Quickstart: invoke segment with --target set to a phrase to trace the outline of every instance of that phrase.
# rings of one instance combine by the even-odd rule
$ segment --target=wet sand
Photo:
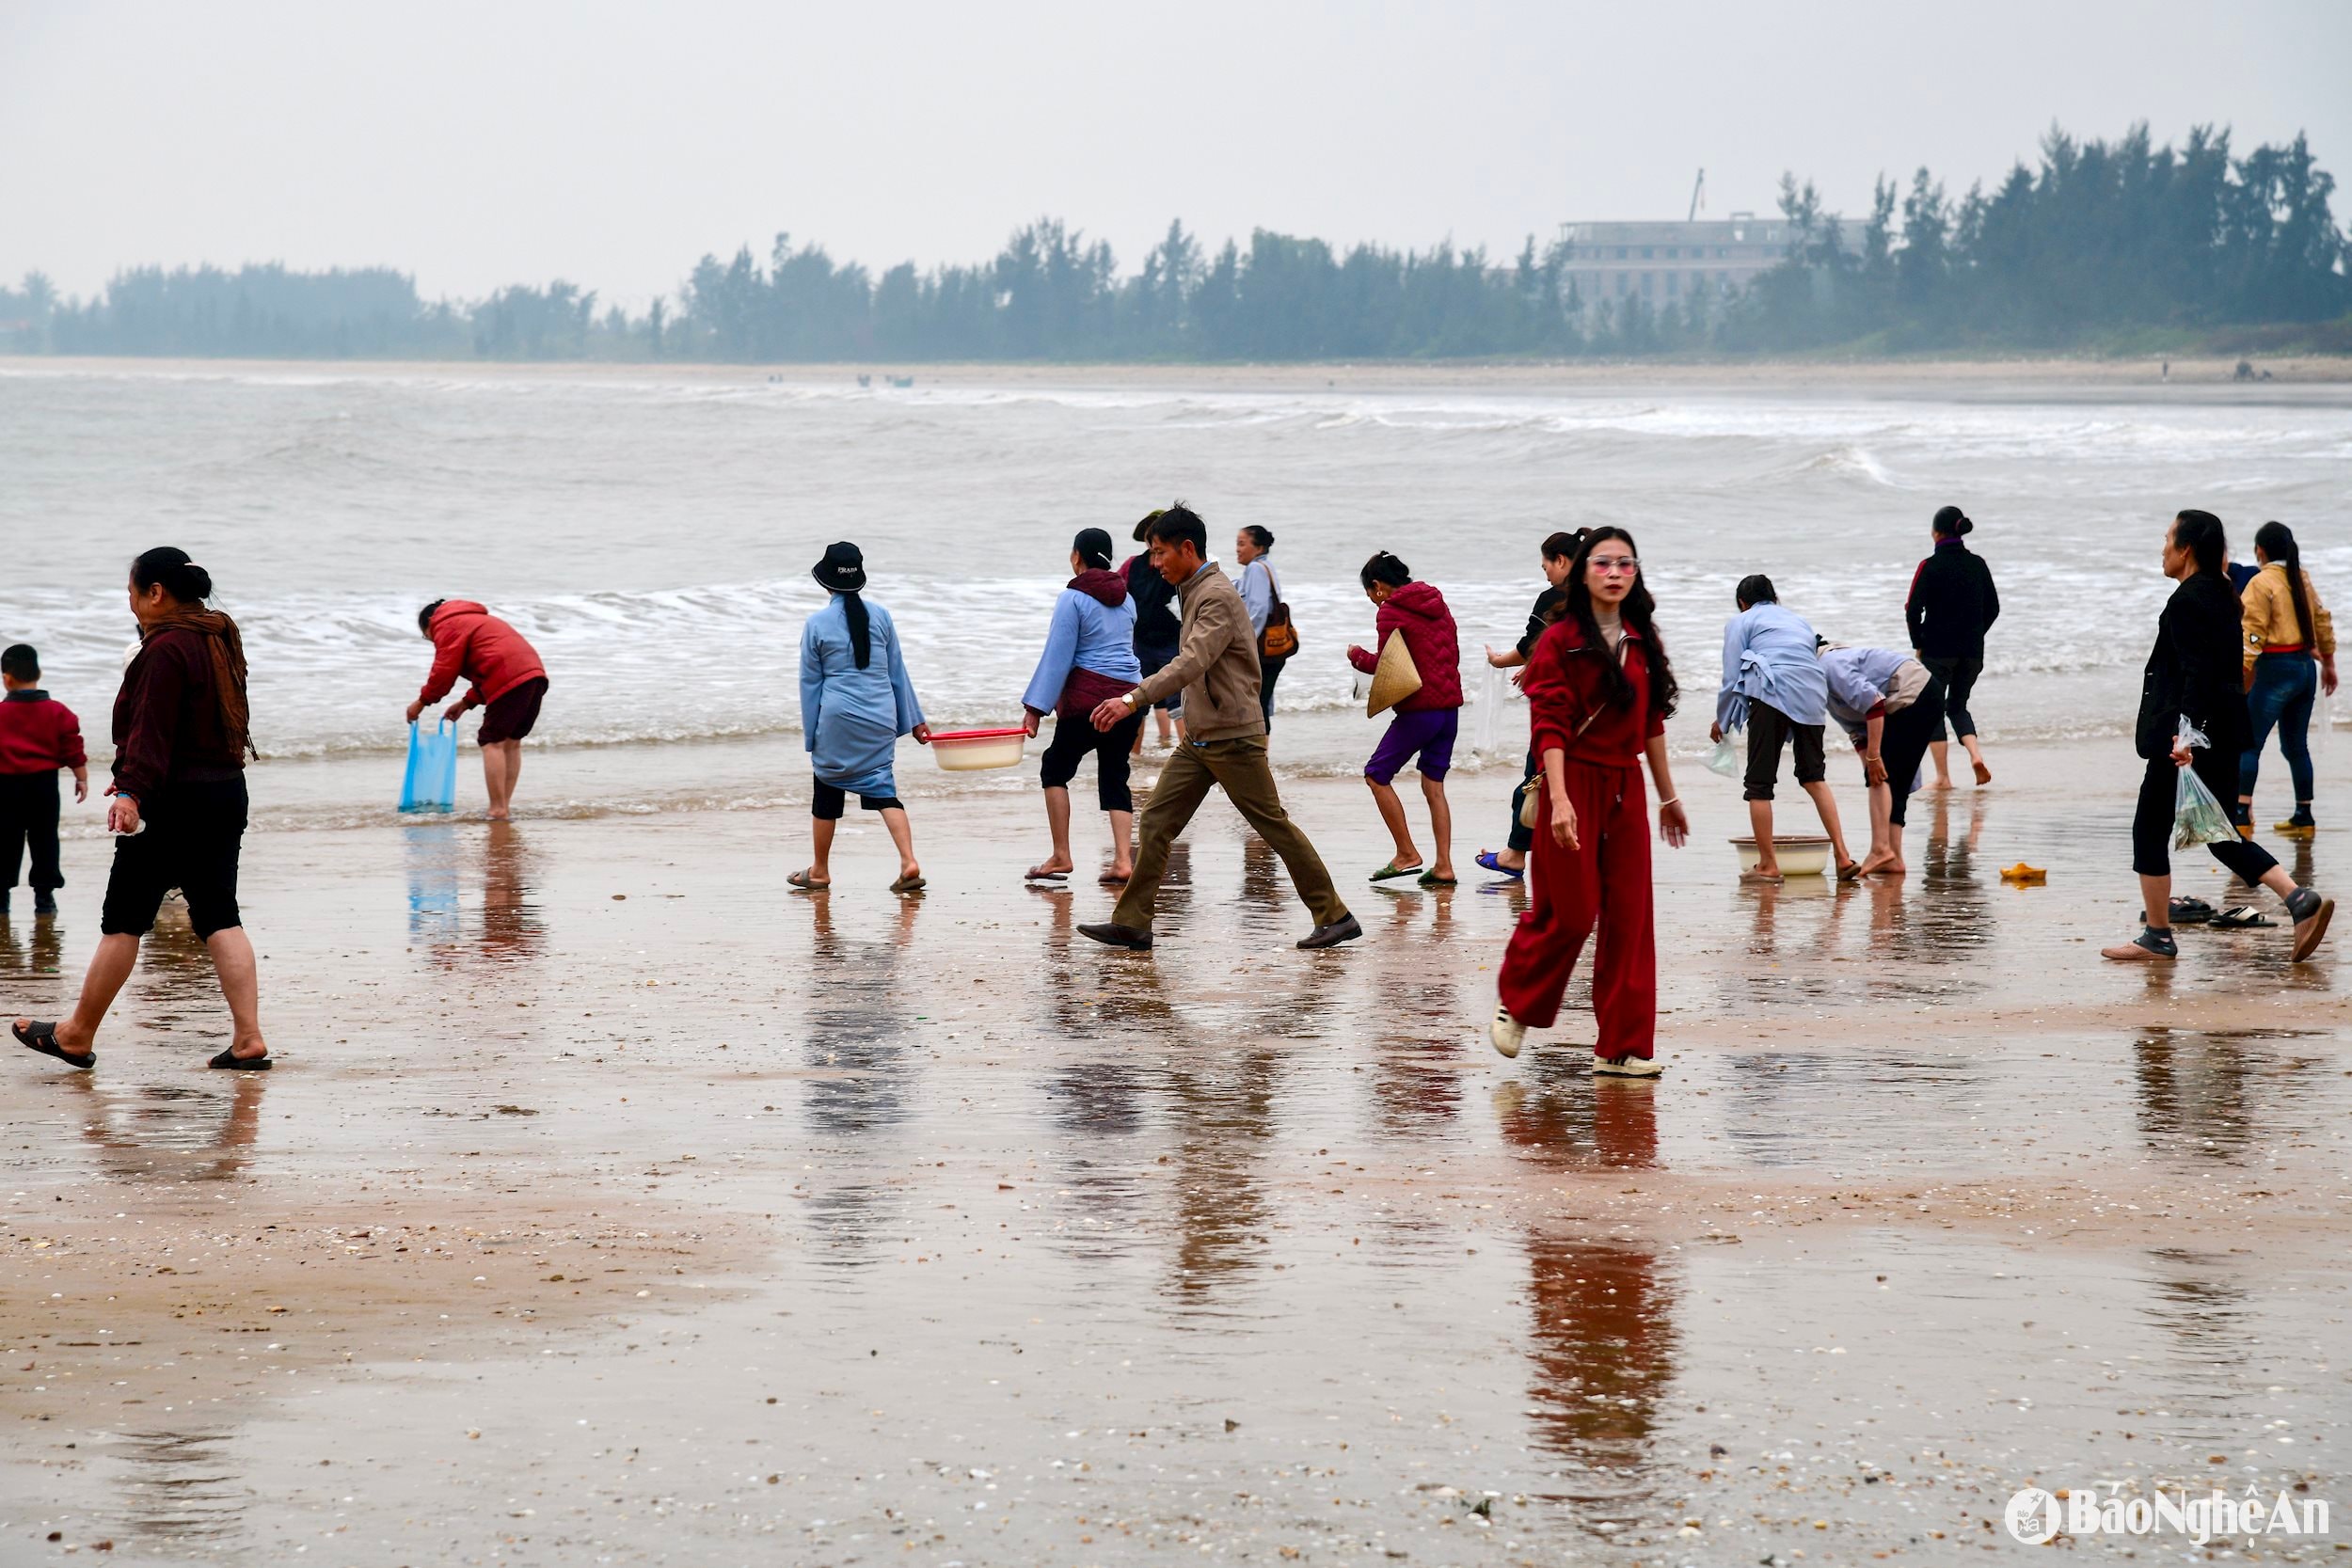
[[[1998,785],[1915,803],[1906,883],[1756,890],[1732,881],[1737,787],[1684,764],[1697,842],[1660,859],[1664,1081],[1591,1082],[1581,1006],[1508,1064],[1480,1036],[1516,890],[1374,891],[1359,879],[1387,851],[1359,784],[1311,779],[1284,786],[1367,927],[1366,942],[1323,956],[1290,949],[1308,924],[1276,863],[1214,799],[1182,848],[1151,958],[1106,953],[1074,933],[1110,896],[1019,884],[1044,846],[1034,797],[913,798],[930,893],[899,900],[880,825],[851,814],[826,897],[787,895],[805,820],[788,808],[259,833],[247,842],[246,904],[280,1069],[263,1079],[204,1072],[223,1022],[200,947],[167,924],[86,1077],[16,1053],[6,1113],[8,1291],[0,1296],[0,1561],[40,1562],[109,1541],[115,1561],[1116,1563],[1202,1555],[1284,1562],[1941,1562],[2012,1549],[2000,1513],[2019,1486],[2284,1486],[2344,1504],[2352,1074],[2338,942],[2291,970],[2281,931],[2185,931],[2176,970],[2103,966],[2095,948],[2131,929],[2126,747],[1997,751]],[[70,843],[66,919],[0,926],[0,1004],[49,1016],[87,958],[106,846]],[[1508,777],[1487,768],[1454,785],[1463,864],[1502,819]],[[2320,1560],[2352,1533],[2256,1544],[2266,1560]],[[2219,901],[2220,877],[2184,856],[2180,888]],[[2082,1540],[2079,1549],[2171,1553],[2180,1542]],[[2343,799],[2344,759],[2322,749],[2322,799]],[[2005,887],[1998,867],[2047,866],[2047,887]],[[1100,818],[1080,818],[1081,866],[1100,864]],[[2335,833],[2300,856],[2327,886]]]

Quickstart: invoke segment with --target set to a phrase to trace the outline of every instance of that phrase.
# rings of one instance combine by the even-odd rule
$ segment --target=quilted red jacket
[[[1375,645],[1367,652],[1351,651],[1351,663],[1367,674],[1376,670],[1378,654],[1392,631],[1402,631],[1422,683],[1419,690],[1396,705],[1396,712],[1458,708],[1464,701],[1459,667],[1459,640],[1455,624],[1440,593],[1430,583],[1416,580],[1396,589],[1377,609]]]

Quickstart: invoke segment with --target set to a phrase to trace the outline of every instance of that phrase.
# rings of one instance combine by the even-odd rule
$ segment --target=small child
[[[8,873],[0,885],[0,915],[7,914],[24,850],[29,840],[36,915],[56,914],[55,890],[64,883],[59,865],[58,829],[61,806],[56,773],[61,767],[73,772],[77,803],[87,798],[87,756],[76,715],[38,688],[40,676],[37,650],[20,642],[0,653],[0,683],[7,694],[0,701],[0,858]]]

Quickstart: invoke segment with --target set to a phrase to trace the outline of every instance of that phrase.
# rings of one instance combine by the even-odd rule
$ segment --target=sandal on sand
[[[1392,861],[1372,874],[1368,879],[1375,883],[1421,875],[1424,868],[1420,865],[1400,868]]]
[[[1042,881],[1064,880],[1072,874],[1066,869],[1057,870],[1048,869],[1041,866],[1033,866],[1025,873],[1025,879],[1031,881]]]
[[[232,1047],[225,1050],[208,1061],[208,1067],[214,1069],[250,1071],[264,1071],[273,1069],[275,1060],[266,1053],[259,1057],[244,1058],[234,1056]]]
[[[29,1024],[12,1023],[10,1029],[12,1036],[26,1048],[59,1060],[71,1067],[86,1070],[94,1067],[94,1053],[72,1053],[63,1049],[56,1037],[56,1022],[44,1022],[27,1021]]]
[[[921,892],[927,884],[925,879],[919,875],[902,876],[892,882],[889,887],[889,891],[901,894]]]
[[[2276,923],[2259,911],[2255,906],[2247,904],[2232,906],[2207,917],[2210,926],[2217,929],[2233,929],[2273,927]]]
[[[2196,897],[2172,898],[2169,904],[2169,917],[2171,924],[2177,926],[2207,923],[2214,920],[2217,912],[2214,907],[2206,901]]]
[[[1858,880],[1861,875],[1861,863],[1857,860],[1849,860],[1838,867],[1836,873],[1836,881],[1843,882]]]
[[[828,890],[831,885],[830,881],[812,881],[805,870],[789,874],[787,879],[787,884],[799,890],[812,892]]]
[[[1428,887],[1453,887],[1458,885],[1458,879],[1454,878],[1441,878],[1436,875],[1434,871],[1424,871],[1418,879],[1418,885]]]
[[[1132,873],[1121,873],[1115,871],[1106,871],[1098,876],[1098,884],[1104,886],[1125,886],[1132,879]]]
[[[1523,880],[1523,867],[1511,867],[1501,864],[1496,852],[1481,850],[1475,858],[1475,863],[1488,872],[1515,880]]]

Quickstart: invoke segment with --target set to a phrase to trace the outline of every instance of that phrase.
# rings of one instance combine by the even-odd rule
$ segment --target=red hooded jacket
[[[80,769],[87,764],[77,717],[64,705],[50,698],[41,689],[28,688],[10,692],[0,703],[0,774],[10,775],[55,773],[59,768]]]
[[[1422,683],[1418,691],[1396,705],[1396,712],[1458,708],[1464,702],[1459,668],[1459,640],[1455,624],[1440,593],[1432,584],[1416,580],[1396,588],[1377,609],[1375,645],[1371,651],[1350,650],[1350,659],[1355,668],[1368,674],[1376,671],[1378,655],[1392,631],[1401,631]]]
[[[471,684],[465,700],[469,707],[493,702],[532,678],[545,678],[546,671],[532,645],[508,624],[489,614],[481,603],[450,599],[434,611],[428,629],[436,649],[435,662],[419,696],[426,705],[438,701],[462,677]]]

